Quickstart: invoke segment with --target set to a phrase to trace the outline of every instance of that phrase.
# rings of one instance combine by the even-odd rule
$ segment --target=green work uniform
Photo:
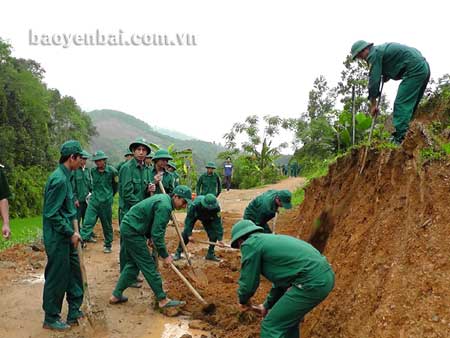
[[[79,202],[79,206],[77,209],[77,220],[81,228],[82,226],[82,222],[84,222],[87,205],[86,198],[88,194],[92,191],[92,182],[90,174],[90,170],[86,168],[80,168],[73,172],[72,184],[73,188],[74,200]]]
[[[149,196],[148,189],[148,185],[150,182],[150,170],[144,163],[140,163],[134,158],[122,166],[119,175],[119,206],[122,213],[119,222],[128,211],[133,206],[144,199]]]
[[[59,320],[63,301],[65,295],[69,305],[68,320],[75,319],[81,315],[80,307],[83,300],[83,287],[78,254],[71,241],[71,237],[74,233],[72,221],[76,218],[76,209],[74,205],[74,197],[70,180],[72,173],[61,163],[58,168],[50,175],[45,186],[43,214],[43,236],[47,258],[47,264],[45,270],[45,280],[43,296],[43,309],[45,313],[45,322],[53,323]]]
[[[396,130],[393,135],[395,142],[401,143],[408,129],[410,121],[423,95],[430,77],[430,69],[426,60],[417,49],[396,43],[388,43],[371,47],[367,59],[370,65],[369,86],[369,99],[377,98],[379,95],[380,81],[386,81],[390,79],[398,80],[402,79],[398,89],[397,95],[394,104],[393,119],[393,123]]]
[[[172,193],[174,188],[175,188],[174,177],[172,174],[164,169],[164,171],[162,181],[163,186],[167,194],[171,194]],[[150,170],[150,182],[153,182],[154,180],[155,175],[159,174],[158,173],[155,166],[152,166]],[[161,194],[162,192],[159,186],[159,184],[157,184],[155,193],[157,194]]]
[[[106,165],[105,169],[102,173],[96,168],[91,168],[92,186],[92,195],[87,208],[86,215],[81,233],[82,240],[89,240],[92,236],[94,227],[99,217],[100,219],[104,237],[104,248],[111,248],[113,239],[112,216],[112,210],[113,198],[118,189],[118,175],[116,169],[110,165]]]
[[[260,337],[266,338],[284,337],[293,338],[299,337],[299,324],[303,317],[323,300],[324,300],[334,287],[334,273],[326,258],[310,244],[290,236],[259,233],[253,233],[241,244],[241,270],[238,285],[238,295],[240,304],[246,304],[255,293],[260,283],[260,275],[262,275],[272,283],[272,287],[264,303],[264,308],[271,310],[261,323],[261,330]]]
[[[219,176],[217,173],[213,172],[212,174],[204,173],[200,176],[197,182],[196,188],[196,192],[197,196],[202,195],[206,195],[210,193],[217,197],[218,197],[221,192],[221,181]]]
[[[150,170],[148,166],[146,166],[144,162],[140,163],[135,157],[122,166],[119,175],[119,207],[121,213],[119,217],[119,224],[121,224],[122,220],[128,211],[135,205],[149,196],[148,189],[148,185],[150,182]],[[120,238],[120,271],[122,271],[126,262],[126,257],[124,249],[123,250],[122,236]],[[136,273],[137,278],[138,273]]]
[[[278,209],[275,200],[276,196],[277,198],[278,190],[269,190],[264,193],[258,196],[249,203],[244,212],[243,219],[252,221],[258,226],[262,227],[265,233],[272,233],[268,223],[275,215]]]
[[[208,209],[202,206],[202,201],[206,196],[197,196],[195,200],[189,205],[184,224],[184,228],[182,235],[185,244],[189,244],[189,238],[192,234],[193,229],[197,220],[200,220],[211,242],[222,241],[223,237],[223,227],[220,212],[221,212],[220,205],[215,209]],[[208,251],[207,255],[214,255],[214,245],[210,245]],[[181,243],[177,250],[178,254],[182,252]]]
[[[175,171],[174,171],[170,173],[173,177],[173,181],[174,187],[178,186],[180,183],[180,175]]]
[[[164,239],[167,225],[170,219],[173,207],[170,195],[158,194],[144,200],[132,207],[124,217],[120,226],[123,253],[125,260],[125,264],[121,273],[113,294],[115,297],[120,298],[124,290],[132,284],[136,282],[136,277],[140,270],[149,284],[158,300],[166,299],[166,295],[162,287],[162,279],[157,269],[155,259],[149,252],[147,245],[147,237],[151,240],[159,255],[163,258],[169,257]]]
[[[5,175],[3,170],[5,166],[1,165],[0,166],[0,200],[6,199],[10,197],[11,193],[10,192],[9,186]]]
[[[117,172],[120,172],[121,167],[129,161],[127,160],[123,160],[125,161],[120,162],[116,167]]]

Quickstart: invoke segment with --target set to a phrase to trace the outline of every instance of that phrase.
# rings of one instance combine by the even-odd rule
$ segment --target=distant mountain
[[[177,150],[181,150],[189,148],[193,150],[194,160],[198,171],[204,171],[204,165],[209,161],[215,161],[219,152],[226,150],[222,146],[208,142],[194,139],[184,140],[165,135],[157,131],[145,122],[123,112],[112,110],[103,109],[101,110],[95,110],[88,113],[97,129],[98,135],[91,140],[91,151],[102,149],[109,157],[109,163],[115,164],[123,160],[124,152],[132,141],[138,137],[144,137],[150,142],[166,148],[173,143]]]
[[[164,135],[165,135],[181,140],[189,140],[196,139],[192,136],[188,135],[181,132],[175,131],[170,129],[162,128],[161,128],[157,126],[152,126],[153,129],[158,132]]]

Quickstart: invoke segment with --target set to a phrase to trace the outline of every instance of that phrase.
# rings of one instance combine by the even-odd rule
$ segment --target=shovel
[[[207,303],[203,298],[184,276],[173,263],[169,263],[171,268],[178,276],[184,283],[195,297],[201,304],[203,304],[202,312],[206,314],[212,314],[214,313],[216,309],[216,305],[212,303]]]
[[[79,241],[76,249],[78,254],[79,258],[80,267],[82,280],[84,297],[85,303],[84,301],[85,312],[88,320],[91,326],[97,326],[106,327],[106,320],[104,310],[97,309],[93,311],[94,306],[91,301],[87,277],[86,269],[84,261],[84,254],[82,248],[81,241]],[[73,221],[74,231],[79,233],[79,227],[78,222],[76,219]]]
[[[176,231],[180,241],[182,248],[192,272],[189,275],[191,278],[193,280],[201,286],[204,286],[208,284],[208,280],[206,275],[201,270],[197,269],[195,269],[190,258],[190,256],[188,252],[179,228],[179,224],[177,219],[173,210],[171,212],[171,217],[173,222],[175,226]],[[160,190],[165,194],[167,193],[166,192],[161,180],[160,179],[159,184]]]
[[[372,119],[371,127],[369,133],[368,144],[365,149],[365,151],[363,157],[362,166],[359,173],[360,175],[364,171],[368,150],[371,144],[371,140],[378,113],[378,109],[380,104],[381,99],[381,95],[383,90],[384,83],[382,79],[380,92],[376,107],[377,109],[377,111],[375,115]]]

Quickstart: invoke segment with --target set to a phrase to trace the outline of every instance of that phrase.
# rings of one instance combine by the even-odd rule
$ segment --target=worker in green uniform
[[[292,195],[290,191],[286,190],[269,190],[253,199],[246,208],[244,212],[243,219],[252,221],[258,226],[262,227],[265,233],[273,233],[268,224],[268,223],[277,213],[279,208],[282,207],[286,209],[292,208],[291,199]]]
[[[110,299],[110,304],[117,304],[125,302],[129,299],[123,295],[124,290],[134,283],[137,274],[140,270],[154,293],[160,308],[164,308],[184,305],[184,302],[169,299],[163,289],[161,277],[157,269],[155,260],[148,250],[147,239],[149,239],[166,265],[170,264],[173,260],[172,256],[168,254],[164,239],[167,226],[173,210],[185,208],[191,201],[192,194],[190,188],[186,186],[180,185],[174,189],[172,196],[164,194],[157,194],[138,203],[125,215],[120,226],[121,230],[122,244],[126,263],[121,273],[118,281]]]
[[[120,170],[123,165],[132,159],[133,159],[134,155],[132,151],[130,149],[126,149],[126,150],[124,153],[124,161],[120,162],[116,167],[116,169],[119,175],[119,180],[120,178]],[[120,199],[120,179],[119,182],[119,198],[118,215],[119,225],[120,223],[121,217],[122,215]]]
[[[142,138],[138,138],[130,144],[129,148],[133,155],[133,159],[132,159],[122,166],[119,175],[119,205],[122,212],[119,219],[119,224],[123,217],[130,208],[150,195],[149,187],[150,179],[150,169],[145,164],[145,158],[151,151],[146,139]]]
[[[216,242],[220,246],[224,246],[223,239],[223,229],[221,215],[221,209],[216,197],[212,194],[208,194],[205,196],[197,196],[193,202],[188,208],[188,209],[184,224],[184,228],[182,235],[185,244],[192,242],[196,242],[192,236],[192,231],[197,220],[200,220],[208,236],[210,242]],[[215,246],[214,245],[210,245],[205,259],[218,262],[221,260],[215,256],[214,250]],[[182,247],[180,243],[174,256],[174,260],[179,260],[181,257]]]
[[[6,176],[3,170],[4,166],[0,164],[0,214],[3,222],[2,227],[2,235],[5,239],[9,239],[11,232],[9,224],[9,203],[8,199],[11,195],[9,187]]]
[[[171,194],[175,186],[174,182],[174,178],[172,174],[167,171],[167,166],[169,161],[173,160],[173,158],[166,149],[160,149],[156,151],[152,160],[154,164],[150,172],[150,179],[151,183],[150,188],[154,193],[158,194],[162,192],[159,186],[159,182],[161,180],[166,193]]]
[[[395,128],[393,135],[393,142],[399,144],[403,141],[414,113],[424,93],[430,77],[430,68],[428,62],[417,49],[396,43],[387,43],[376,46],[363,40],[359,40],[352,45],[351,54],[353,59],[358,58],[366,61],[370,64],[369,83],[370,114],[374,117],[378,112],[376,101],[380,94],[380,81],[386,82],[391,79],[396,80],[402,80],[399,86],[396,98],[394,103],[393,120],[393,124]]]
[[[61,145],[59,165],[55,171],[50,175],[45,186],[44,195],[43,220],[43,236],[47,260],[45,271],[45,279],[43,295],[43,310],[45,311],[44,328],[56,330],[66,330],[70,328],[70,324],[78,324],[78,319],[84,315],[80,310],[83,299],[83,287],[79,259],[76,248],[81,238],[79,233],[74,231],[73,222],[76,216],[72,186],[70,181],[73,171],[79,168],[81,159],[82,148],[78,141],[70,140]],[[67,296],[68,308],[67,322],[62,321],[60,315],[64,296]]]
[[[150,187],[150,168],[145,165],[145,158],[151,151],[151,150],[146,139],[139,137],[129,145],[129,149],[133,154],[133,159],[132,159],[122,166],[119,175],[119,203],[120,211],[119,224],[120,224],[125,214],[135,205],[155,192],[155,187]],[[122,241],[122,237],[121,235],[120,240],[121,245],[120,250],[120,271],[122,271],[126,262],[125,252],[123,250]],[[130,286],[133,287],[139,288],[142,286],[139,282],[144,281],[139,278],[137,272],[136,277],[136,281]]]
[[[118,189],[118,174],[116,169],[106,163],[107,157],[103,151],[99,150],[94,154],[92,159],[95,163],[96,167],[91,169],[92,185],[92,194],[87,208],[86,215],[81,234],[83,242],[95,242],[96,240],[92,238],[93,229],[99,217],[100,218],[104,239],[104,246],[103,253],[112,253],[113,232],[112,223],[112,206],[114,196]]]
[[[210,193],[217,197],[218,197],[221,192],[221,181],[219,175],[215,172],[216,166],[214,162],[208,162],[206,165],[207,172],[202,174],[199,178],[197,182],[196,188],[196,192],[197,196],[201,195],[205,195]]]
[[[132,151],[128,149],[126,149],[126,151],[124,153],[124,160],[117,165],[116,168],[117,172],[120,172],[121,167],[126,163],[132,159],[134,155]]]
[[[92,182],[90,172],[90,170],[86,168],[86,164],[87,160],[90,156],[90,154],[83,150],[81,157],[81,164],[79,168],[73,172],[73,176],[72,183],[73,191],[75,202],[75,206],[77,209],[77,217],[78,223],[81,228],[85,218],[85,214],[87,209],[87,203],[86,199],[88,195],[92,190]]]
[[[233,226],[231,247],[241,249],[241,269],[238,284],[238,297],[240,306],[244,310],[251,310],[251,297],[255,294],[260,282],[260,274],[272,283],[272,287],[264,303],[256,307],[264,318],[261,324],[260,337],[265,338],[299,338],[299,326],[304,316],[325,299],[334,287],[334,273],[326,258],[310,244],[294,237],[283,235],[264,234],[262,229],[249,220],[241,220]]]
[[[172,161],[169,161],[166,168],[168,172],[169,172],[173,175],[174,187],[178,186],[180,183],[180,176],[177,172],[177,168],[176,164]]]

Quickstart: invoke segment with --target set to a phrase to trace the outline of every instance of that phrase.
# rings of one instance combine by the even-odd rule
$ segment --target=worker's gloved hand
[[[71,237],[71,241],[74,247],[76,248],[78,244],[81,240],[81,237],[79,233],[78,232],[74,232],[74,233]]]
[[[164,265],[168,266],[169,265],[173,262],[173,258],[172,255],[168,255],[167,257],[163,259],[163,261]]]
[[[76,208],[79,208],[80,206],[80,204],[78,200],[76,200],[75,203],[74,202]]]

